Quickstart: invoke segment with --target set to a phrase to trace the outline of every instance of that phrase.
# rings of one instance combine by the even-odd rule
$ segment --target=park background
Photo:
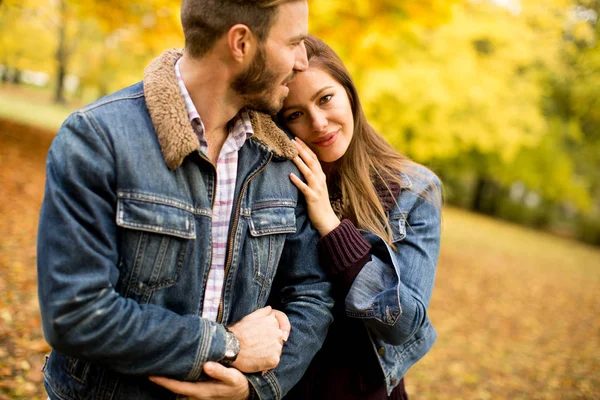
[[[355,79],[369,120],[398,150],[433,169],[446,184],[442,247],[430,314],[440,336],[432,351],[406,375],[407,389],[412,399],[600,399],[600,108],[600,0],[329,0],[310,2],[310,32],[324,39],[339,53]],[[73,109],[141,79],[145,65],[165,49],[183,46],[177,0],[0,0],[0,399],[45,399],[40,371],[49,348],[42,336],[37,298],[35,255],[36,230],[45,177],[44,165],[47,149],[61,122]]]

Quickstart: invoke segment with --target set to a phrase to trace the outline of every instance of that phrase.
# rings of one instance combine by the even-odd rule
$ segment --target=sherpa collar
[[[190,123],[185,107],[184,100],[179,89],[174,68],[175,63],[184,54],[179,50],[170,50],[153,60],[145,70],[144,79],[144,92],[147,105],[166,164],[172,170],[178,168],[188,154],[199,149],[200,145],[197,137]],[[298,155],[297,150],[285,133],[279,129],[269,115],[250,110],[248,113],[250,117],[254,134],[250,140],[256,140],[260,142],[280,157],[291,159]]]

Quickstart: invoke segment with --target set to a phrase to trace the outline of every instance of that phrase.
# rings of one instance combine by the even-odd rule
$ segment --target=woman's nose
[[[325,113],[318,111],[313,114],[312,123],[312,127],[313,131],[318,132],[323,131],[327,127],[328,123]]]

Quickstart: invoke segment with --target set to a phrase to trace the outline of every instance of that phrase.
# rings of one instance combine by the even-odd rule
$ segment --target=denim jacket
[[[288,315],[292,328],[278,367],[265,374],[248,374],[252,395],[264,399],[279,399],[298,381],[324,339],[332,318],[330,285],[319,265],[317,250],[318,235],[309,222],[304,201],[288,175],[298,171],[290,160],[296,153],[291,143],[266,115],[249,111],[255,133],[241,148],[225,270],[225,279],[217,323],[201,318],[203,295],[211,259],[211,214],[216,179],[214,166],[200,153],[198,139],[189,122],[175,76],[174,63],[182,54],[171,50],[154,61],[146,70],[144,81],[102,99],[72,114],[63,124],[48,153],[47,181],[39,228],[38,245],[39,296],[44,333],[53,350],[45,366],[44,384],[52,400],[102,399],[106,400],[173,399],[177,396],[147,380],[150,375],[193,381],[202,379],[202,366],[206,361],[222,359],[225,349],[225,327],[265,305],[272,288],[281,298],[281,310]]]
[[[384,374],[388,395],[409,369],[433,347],[437,335],[428,317],[427,309],[432,295],[440,244],[440,209],[436,202],[441,197],[439,180],[429,171],[418,167],[414,174],[403,174],[403,187],[388,215],[393,234],[394,249],[378,236],[367,231],[361,232],[371,245],[371,259],[362,269],[355,279],[345,299],[345,311],[348,316],[364,320],[372,346]]]

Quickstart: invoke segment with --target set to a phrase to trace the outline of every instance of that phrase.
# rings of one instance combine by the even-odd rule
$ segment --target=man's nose
[[[298,46],[297,46],[295,63],[294,66],[294,70],[297,71],[304,71],[308,69],[308,62],[305,44],[303,42]]]

